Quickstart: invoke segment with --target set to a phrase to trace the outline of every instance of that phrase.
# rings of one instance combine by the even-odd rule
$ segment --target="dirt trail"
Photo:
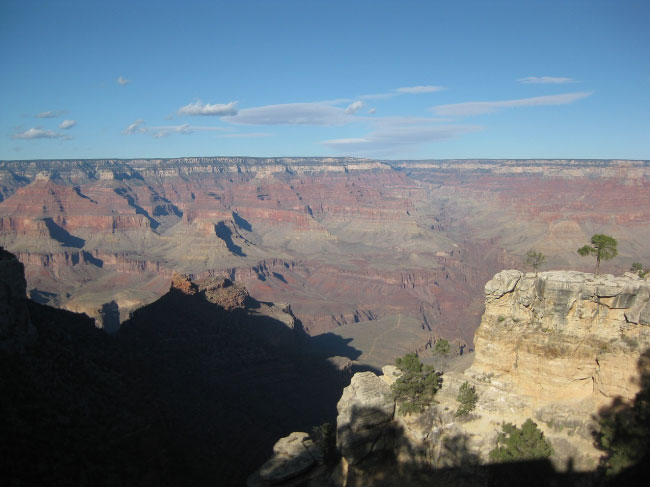
[[[398,317],[397,324],[393,327],[377,335],[373,341],[370,351],[368,353],[366,360],[370,359],[371,358],[374,352],[375,346],[378,339],[382,337],[388,333],[397,329],[401,326],[401,314],[398,314]]]

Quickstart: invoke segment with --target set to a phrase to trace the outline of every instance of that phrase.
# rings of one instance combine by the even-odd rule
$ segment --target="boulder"
[[[272,485],[281,483],[301,475],[313,467],[318,461],[322,461],[322,453],[319,447],[312,441],[307,433],[301,432],[294,432],[288,436],[280,439],[275,445],[273,449],[273,455],[267,462],[263,464],[259,471],[259,475],[263,480],[268,482]]]
[[[342,455],[352,465],[359,463],[372,452],[388,447],[390,423],[394,415],[395,405],[389,385],[372,372],[362,372],[354,375],[349,386],[344,389],[342,396],[337,406],[338,415],[337,420],[337,446]]]

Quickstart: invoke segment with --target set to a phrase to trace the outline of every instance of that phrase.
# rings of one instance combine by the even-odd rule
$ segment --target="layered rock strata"
[[[617,396],[630,400],[638,390],[636,365],[641,353],[650,346],[650,283],[630,274],[627,278],[568,271],[543,272],[537,276],[516,271],[503,271],[486,284],[486,309],[475,337],[476,349],[475,361],[469,372],[476,376],[492,374],[493,378],[528,399],[534,408],[560,402],[587,402],[592,410]]]

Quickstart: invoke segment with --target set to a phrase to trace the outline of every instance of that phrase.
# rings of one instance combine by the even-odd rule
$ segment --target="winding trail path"
[[[401,326],[401,314],[398,314],[398,317],[397,324],[391,328],[377,335],[373,341],[370,351],[368,353],[366,360],[370,359],[371,358],[374,352],[375,346],[378,339],[379,339],[388,333],[397,329]]]

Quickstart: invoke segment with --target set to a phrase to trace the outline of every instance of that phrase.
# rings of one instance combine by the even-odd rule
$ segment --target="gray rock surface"
[[[372,372],[362,372],[354,375],[349,386],[344,389],[342,396],[337,406],[338,413],[337,422],[337,447],[350,464],[356,464],[363,460],[370,453],[387,447],[388,433],[386,426],[390,423],[394,415],[395,405],[389,385]]]
[[[308,434],[303,432],[294,432],[288,436],[279,440],[273,448],[273,455],[260,469],[259,474],[262,479],[272,484],[277,484],[289,480],[302,474],[314,466],[318,460],[322,460],[322,452],[310,438]]]

